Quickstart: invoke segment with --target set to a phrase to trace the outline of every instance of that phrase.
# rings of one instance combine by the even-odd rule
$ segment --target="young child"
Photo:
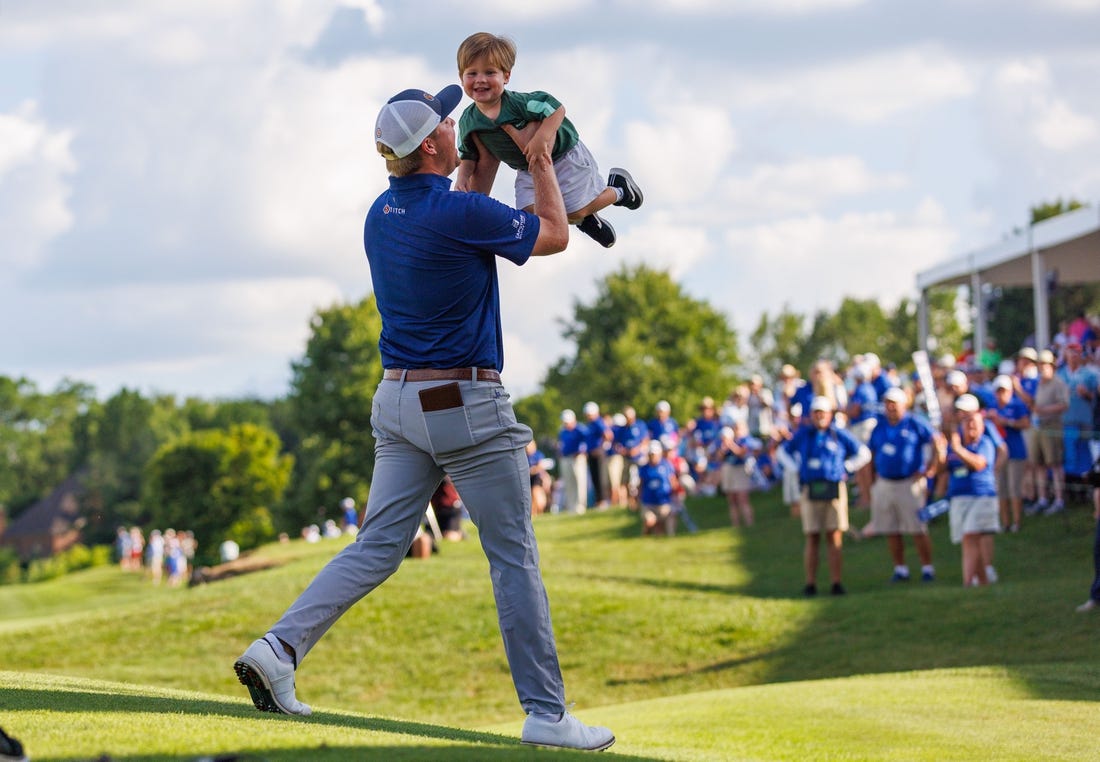
[[[555,169],[570,222],[605,247],[611,247],[616,241],[615,230],[596,213],[610,205],[623,206],[632,210],[639,208],[643,200],[642,192],[626,169],[612,168],[605,184],[596,162],[566,115],[564,106],[548,92],[520,93],[506,90],[516,55],[515,44],[509,39],[481,31],[468,37],[458,48],[457,61],[463,91],[474,101],[459,118],[459,154],[461,159],[455,190],[490,193],[501,160],[517,171],[515,184],[516,206],[531,211],[534,204],[533,182],[528,171],[528,156],[541,152],[551,145]]]

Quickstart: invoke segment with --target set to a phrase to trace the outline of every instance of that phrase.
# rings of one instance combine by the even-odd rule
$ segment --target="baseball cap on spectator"
[[[863,363],[858,363],[852,368],[853,375],[856,379],[865,380],[869,378],[871,374],[871,366],[865,362]]]
[[[904,390],[899,387],[891,387],[884,393],[883,398],[884,401],[892,401],[898,403],[904,403],[908,401],[908,398]]]
[[[659,412],[670,412],[671,408],[670,403],[665,400],[660,400],[656,405],[656,410]]]
[[[946,385],[950,387],[961,387],[967,384],[966,374],[959,370],[952,370],[947,375],[945,379]]]
[[[1072,339],[1065,344],[1065,349],[1071,349],[1077,351],[1082,351],[1082,346],[1080,342],[1074,339]]]
[[[962,394],[955,402],[955,407],[958,411],[971,413],[976,412],[980,409],[980,404],[978,398],[971,394]]]
[[[614,426],[621,427],[625,426],[627,424],[627,420],[625,415],[621,413],[617,413],[612,416],[612,422]]]
[[[875,353],[872,352],[864,354],[864,362],[872,368],[877,367],[881,367],[882,363],[880,357]]]
[[[1002,374],[997,376],[992,383],[992,387],[994,390],[1003,389],[1011,390],[1013,388],[1012,379],[1007,375]]]
[[[1017,354],[1017,358],[1028,360],[1032,362],[1037,362],[1038,358],[1037,351],[1031,347],[1022,347]]]
[[[950,354],[944,354],[939,359],[937,363],[941,368],[954,368],[956,364],[956,358]]]
[[[576,422],[576,416],[574,411],[570,409],[562,410],[561,417],[561,421],[564,423],[571,423]]]
[[[997,369],[998,374],[1005,375],[1011,375],[1015,370],[1015,363],[1011,360],[1002,360]]]
[[[812,401],[810,408],[811,412],[822,411],[827,411],[832,412],[835,408],[833,400],[828,397],[822,396],[815,396]]]
[[[460,86],[453,84],[446,87],[434,96],[427,92],[417,89],[407,89],[394,96],[382,107],[376,119],[375,140],[388,150],[379,152],[387,159],[399,159],[413,153],[420,145],[453,110],[461,102],[462,90]]]
[[[789,364],[784,364],[780,371],[780,377],[785,378],[792,378],[798,375],[798,371],[793,365]]]
[[[648,448],[648,452],[651,454],[664,454],[664,448],[661,442],[657,440],[650,441]]]
[[[1056,360],[1052,351],[1044,349],[1037,353],[1037,363],[1042,364],[1049,364],[1053,365]]]
[[[593,401],[585,402],[583,409],[584,414],[587,415],[598,414],[599,410],[598,404]]]
[[[700,406],[702,408],[713,408],[715,405],[714,400],[711,396],[707,396],[702,399]]]

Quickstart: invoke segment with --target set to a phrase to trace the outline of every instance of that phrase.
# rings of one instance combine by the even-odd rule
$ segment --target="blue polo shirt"
[[[1003,438],[1007,447],[1009,458],[1015,460],[1025,460],[1028,454],[1025,440],[1022,430],[1014,427],[1005,427]],[[997,405],[991,408],[1005,418],[1013,421],[1030,418],[1030,412],[1025,403],[1017,397],[1012,397],[1004,407]]]
[[[847,472],[843,462],[858,453],[861,445],[848,431],[836,427],[835,423],[831,423],[824,431],[812,425],[804,425],[797,430],[791,439],[783,444],[786,451],[792,454],[797,453],[801,454],[800,479],[803,484],[813,481],[827,481],[838,482],[846,480]]]
[[[604,448],[604,436],[609,427],[602,418],[597,417],[595,420],[586,420],[584,425],[586,432],[585,440],[587,451],[591,453],[599,451]]]
[[[560,454],[564,457],[569,457],[584,453],[586,452],[585,436],[586,432],[585,427],[578,425],[572,429],[562,428],[559,432],[558,441]]]
[[[640,502],[647,505],[663,505],[671,502],[672,492],[672,478],[674,474],[673,465],[666,459],[662,459],[656,464],[646,463],[638,467],[638,472],[640,484]]]
[[[858,413],[851,420],[852,423],[856,423],[873,418],[878,410],[878,395],[873,385],[868,382],[862,382],[855,387],[849,400],[849,404],[858,404],[860,409]]]
[[[450,192],[450,179],[434,174],[419,173],[407,176],[389,178],[389,188],[378,197],[367,214],[364,229],[364,242],[382,325],[379,347],[384,368],[449,368],[472,367],[502,369],[504,363],[496,256],[522,266],[529,259],[541,225],[536,215],[517,210],[481,194]]]
[[[980,471],[971,471],[949,446],[946,465],[949,475],[947,497],[964,496],[996,496],[996,485],[994,467],[997,450],[997,446],[987,434],[983,434],[977,442],[965,448],[981,455],[986,459],[986,468]]]
[[[912,477],[924,468],[924,446],[933,441],[933,431],[930,424],[907,413],[896,424],[891,425],[885,415],[880,415],[867,445],[874,455],[874,467],[877,474],[884,479],[904,479]]]
[[[648,427],[636,418],[633,422],[629,422],[615,431],[615,442],[626,449],[625,457],[633,457],[633,460],[640,463],[646,461],[646,455],[643,451],[631,456],[627,453],[645,442],[648,436]]]

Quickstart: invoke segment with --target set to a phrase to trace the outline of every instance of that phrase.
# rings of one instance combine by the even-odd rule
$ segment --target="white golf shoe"
[[[255,706],[262,711],[306,716],[311,714],[311,707],[295,699],[295,689],[294,666],[279,659],[268,642],[262,638],[253,642],[245,652],[234,664],[234,669],[240,682],[247,687]]]
[[[615,736],[609,728],[597,726],[588,726],[566,711],[557,721],[550,715],[528,714],[524,724],[521,737],[522,744],[546,747],[575,749],[593,751],[603,751],[615,743]]]

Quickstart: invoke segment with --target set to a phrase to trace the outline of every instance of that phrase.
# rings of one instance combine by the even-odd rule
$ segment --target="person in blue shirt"
[[[847,411],[847,429],[861,444],[867,444],[878,421],[879,401],[878,393],[870,380],[871,368],[866,362],[855,363],[852,370],[855,385],[848,398]],[[858,502],[861,507],[869,508],[871,504],[871,487],[873,476],[870,466],[862,468],[855,476],[858,489]]]
[[[594,750],[610,747],[616,739],[609,729],[586,725],[567,711],[564,687],[530,513],[530,485],[524,449],[533,432],[518,421],[499,374],[504,364],[497,263],[502,259],[520,267],[532,257],[563,252],[570,238],[566,213],[549,152],[530,152],[529,169],[535,189],[534,212],[515,209],[482,194],[452,192],[449,178],[459,165],[454,121],[449,115],[462,99],[462,89],[454,84],[435,94],[416,89],[403,90],[380,109],[374,129],[375,146],[386,161],[389,183],[370,207],[364,225],[364,244],[381,323],[379,345],[383,374],[375,392],[371,422],[375,443],[375,465],[363,523],[356,537],[325,566],[272,628],[249,646],[233,667],[259,710],[299,715],[312,713],[295,695],[295,670],[339,617],[396,571],[411,546],[430,498],[446,474],[450,475],[475,526],[488,562],[504,648],[518,700],[526,715],[520,740],[525,744]]]
[[[610,490],[607,463],[607,458],[612,437],[611,426],[601,417],[599,405],[593,401],[585,402],[583,410],[585,417],[584,425],[587,463],[589,471],[589,477],[597,508],[606,508],[610,501]]]
[[[1024,432],[1031,428],[1030,411],[1025,403],[1014,395],[1014,386],[1012,378],[1006,375],[998,375],[993,382],[995,404],[986,411],[987,420],[995,425],[1002,434],[1008,453],[1008,459],[1002,468],[997,470],[997,491],[999,502],[1001,524],[1014,533],[1019,531],[1022,513],[1023,481],[1028,455]]]
[[[632,509],[637,508],[639,478],[637,468],[646,461],[646,448],[649,442],[649,431],[647,426],[637,419],[636,410],[630,405],[623,407],[624,425],[615,433],[614,450],[623,456],[624,470],[623,479],[627,485],[627,494],[628,506]]]
[[[928,422],[909,413],[909,397],[900,387],[891,387],[884,395],[884,411],[871,434],[868,446],[873,455],[871,465],[875,478],[871,491],[871,525],[875,534],[886,536],[894,567],[892,582],[904,582],[910,580],[910,571],[905,561],[903,535],[911,536],[921,564],[921,579],[927,583],[935,579],[935,571],[932,561],[932,546],[926,525],[919,520],[917,513],[927,502],[928,480],[934,478],[939,466],[934,440],[938,436]]]
[[[1001,530],[994,469],[997,456],[997,446],[987,431],[978,399],[970,394],[963,394],[955,402],[956,426],[951,432],[945,453],[941,448],[941,456],[948,475],[947,496],[949,503],[950,530],[952,543],[962,545],[963,586],[987,585],[997,580],[997,575],[992,565],[994,536]]]
[[[832,595],[844,595],[846,591],[842,583],[842,537],[849,527],[848,514],[847,480],[850,475],[869,462],[871,455],[868,449],[845,430],[837,427],[834,420],[835,404],[831,397],[816,396],[810,404],[811,423],[800,427],[783,446],[789,453],[800,455],[801,517],[805,537],[804,564],[806,583],[803,592],[806,596],[817,595],[816,582],[820,539],[825,534]]]
[[[664,448],[659,440],[651,440],[647,448],[647,460],[638,469],[640,510],[643,534],[664,534],[670,536],[675,534],[676,515],[672,508],[673,498],[679,487],[676,470],[664,454]]]
[[[679,443],[679,426],[676,420],[671,415],[671,407],[669,401],[661,400],[655,405],[655,416],[648,422],[649,432],[651,440],[666,441],[665,437],[671,437],[674,442]]]
[[[577,513],[585,513],[587,508],[588,492],[587,436],[586,427],[578,424],[574,410],[566,409],[561,414],[561,426],[558,436],[559,473],[564,483],[564,503],[561,510]]]
[[[749,428],[746,420],[738,420],[731,426],[722,427],[719,438],[715,443],[713,459],[719,463],[720,483],[722,490],[726,497],[731,526],[738,527],[743,525],[747,527],[754,525],[754,514],[750,499],[750,491],[752,487],[751,475],[755,465],[754,446],[759,447],[759,441],[749,436]]]

